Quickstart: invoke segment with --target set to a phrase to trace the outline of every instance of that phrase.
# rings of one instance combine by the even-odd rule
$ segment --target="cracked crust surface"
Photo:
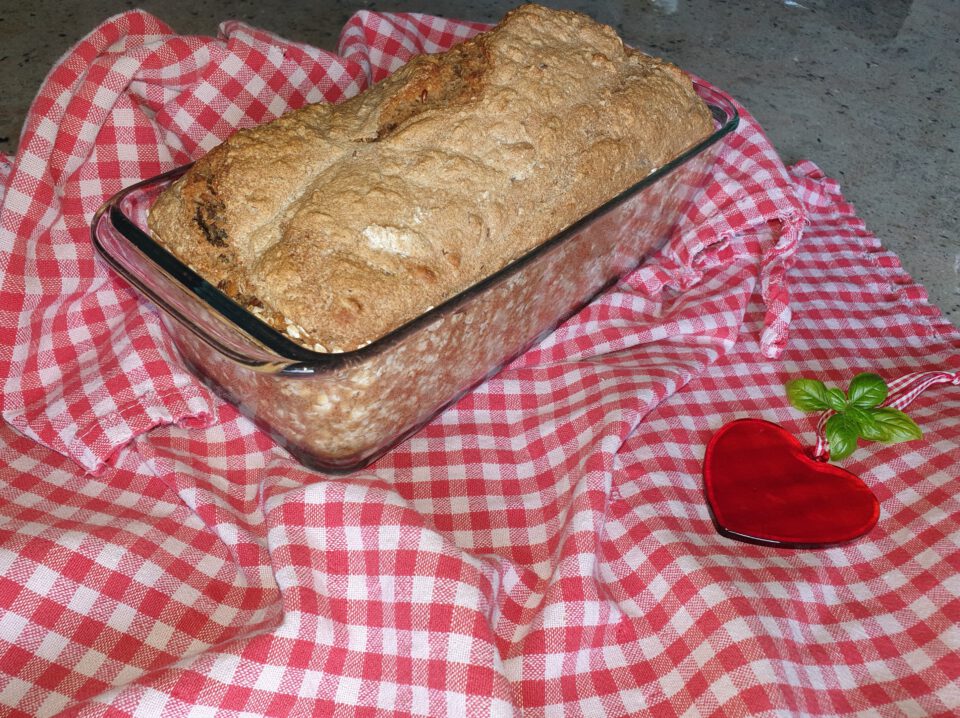
[[[344,352],[368,343],[509,263],[650,173],[713,131],[710,115],[687,77],[674,66],[624,47],[613,30],[577,13],[527,5],[510,12],[497,27],[442,54],[419,56],[365,92],[338,105],[314,104],[256,128],[240,131],[200,160],[155,203],[148,220],[155,237],[203,276],[307,348]]]

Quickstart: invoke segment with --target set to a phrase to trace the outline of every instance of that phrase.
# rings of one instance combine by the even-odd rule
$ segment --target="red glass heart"
[[[796,438],[777,424],[757,419],[740,419],[728,423],[714,435],[707,446],[703,472],[707,499],[716,528],[722,535],[742,541],[792,548],[819,548],[843,543],[858,538],[871,530],[879,518],[879,504],[873,493],[856,475],[835,465],[816,460],[809,456]]]

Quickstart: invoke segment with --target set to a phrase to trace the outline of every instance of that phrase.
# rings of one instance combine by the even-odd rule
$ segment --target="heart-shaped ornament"
[[[835,465],[812,458],[794,436],[778,425],[764,420],[748,418],[729,422],[713,436],[707,447],[704,463],[704,480],[707,499],[717,530],[727,537],[749,542],[788,548],[820,548],[844,543],[863,536],[873,528],[879,518],[879,504],[873,493],[856,475]]]

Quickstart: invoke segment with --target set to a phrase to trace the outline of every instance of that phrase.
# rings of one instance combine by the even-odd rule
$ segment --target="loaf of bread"
[[[614,31],[581,14],[526,4],[510,12],[496,27],[441,54],[419,56],[363,93],[337,105],[314,104],[256,128],[240,131],[200,160],[155,202],[148,221],[155,238],[202,276],[300,344],[318,351],[346,351],[365,345],[510,263],[675,157],[713,131],[711,115],[686,76],[675,66],[625,47]]]

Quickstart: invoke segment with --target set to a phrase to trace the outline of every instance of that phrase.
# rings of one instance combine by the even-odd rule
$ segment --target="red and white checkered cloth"
[[[364,473],[334,479],[305,469],[183,369],[154,312],[95,260],[86,225],[101,202],[121,187],[202,154],[233,131],[307,102],[347,97],[419,52],[437,51],[481,28],[426,16],[358,13],[343,30],[339,56],[293,43],[239,23],[225,23],[220,38],[180,37],[147,13],[131,12],[106,22],[65,57],[48,77],[30,113],[16,158],[0,161],[0,375],[4,424],[0,426],[0,715],[300,716],[712,715],[743,716],[956,715],[960,710],[960,507],[956,481],[960,455],[960,390],[934,387],[910,407],[926,437],[908,444],[864,446],[846,462],[880,497],[881,521],[867,538],[843,548],[793,552],[734,543],[715,533],[701,489],[700,464],[709,435],[729,420],[746,415],[777,421],[813,445],[814,426],[788,407],[782,386],[788,379],[811,375],[838,385],[864,369],[887,377],[960,365],[960,337],[869,233],[833,183],[809,162],[786,170],[749,114],[726,146],[713,183],[666,250]]]

